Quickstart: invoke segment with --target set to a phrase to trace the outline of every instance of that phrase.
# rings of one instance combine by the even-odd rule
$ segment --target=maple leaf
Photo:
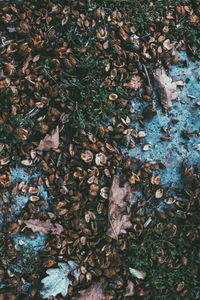
[[[118,239],[118,235],[127,231],[125,230],[132,227],[132,226],[131,222],[130,222],[128,214],[130,210],[130,200],[131,196],[130,189],[130,185],[127,183],[122,187],[119,186],[119,177],[115,176],[110,190],[109,199],[109,210],[108,215],[109,213],[110,228],[108,228],[107,235],[115,239]]]
[[[178,96],[177,92],[176,91],[176,86],[177,86],[175,82],[172,82],[172,79],[169,77],[167,75],[164,68],[163,67],[155,70],[153,74],[154,76],[155,84],[157,88],[158,94],[162,105],[165,111],[169,111],[168,110],[172,105],[172,100],[176,99]]]
[[[72,261],[68,261],[67,263],[58,263],[58,268],[50,268],[45,272],[49,275],[40,281],[44,284],[41,294],[43,298],[48,298],[53,296],[54,297],[60,294],[65,297],[67,294],[69,285],[72,283],[70,279],[68,277],[69,274],[71,274],[78,280],[80,273],[80,272],[77,267],[79,266],[76,263]]]
[[[126,83],[124,83],[124,87],[126,87],[130,89],[132,89],[136,91],[136,90],[140,89],[142,84],[140,76],[136,75],[135,75],[131,78],[130,82]]]
[[[87,289],[83,290],[79,292],[80,295],[73,300],[100,300],[105,299],[103,291],[103,289],[100,283],[95,283]]]
[[[64,231],[64,227],[63,229],[62,225],[56,223],[54,227],[50,221],[50,220],[43,221],[36,219],[31,219],[23,222],[25,223],[27,228],[29,228],[34,232],[38,232],[43,236],[44,236],[50,232],[50,231],[54,234],[62,234],[60,233]]]
[[[36,150],[47,151],[51,149],[57,149],[59,145],[59,126],[57,126],[51,133],[51,135],[46,135],[43,140],[40,141],[39,145],[36,149]]]

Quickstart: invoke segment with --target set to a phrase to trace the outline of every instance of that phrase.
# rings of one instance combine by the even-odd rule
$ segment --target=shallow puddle
[[[11,212],[10,214],[9,221],[14,221],[16,217],[20,214],[27,203],[29,201],[30,193],[27,192],[25,193],[17,191],[15,195],[11,195],[8,191],[4,194],[7,198],[10,203]],[[19,167],[21,168],[16,168],[12,170],[11,175],[11,180],[13,185],[17,184],[22,182],[27,183],[28,186],[36,186],[37,181],[41,175],[41,174],[34,169],[31,169],[32,173],[27,172],[28,170],[27,168]],[[47,203],[48,195],[48,194],[45,187],[43,181],[40,187],[39,194],[38,196],[46,202],[46,205],[45,210],[48,206],[48,201]],[[5,217],[5,208],[0,216],[0,229],[4,223],[5,225],[4,215]],[[0,196],[0,206],[1,204],[3,208],[4,207],[4,203],[2,198]],[[32,181],[36,179],[36,183]],[[11,201],[11,199],[15,200]]]
[[[167,114],[164,114],[162,110],[161,105],[157,102],[155,106],[157,113],[151,120],[145,121],[145,128],[141,128],[139,123],[135,123],[131,126],[138,131],[143,130],[147,131],[147,136],[143,138],[139,144],[129,152],[129,155],[133,157],[138,157],[143,162],[147,161],[152,163],[158,161],[163,163],[166,168],[161,171],[162,178],[161,179],[163,185],[168,186],[181,187],[183,183],[181,179],[181,170],[182,164],[193,165],[199,167],[200,163],[199,159],[200,149],[199,131],[200,125],[200,107],[198,102],[200,101],[199,94],[200,74],[198,73],[200,64],[200,62],[188,58],[186,52],[179,52],[180,60],[178,64],[170,68],[169,76],[181,86],[176,87],[179,95],[177,100],[173,101],[173,105]],[[140,100],[134,100],[135,115],[142,113],[145,103]],[[195,132],[187,139],[184,135],[184,131],[190,131]],[[142,151],[143,145],[150,144],[151,149],[147,151]],[[170,135],[170,140],[162,141],[161,138],[166,135]],[[167,130],[167,134],[163,131],[162,127]]]

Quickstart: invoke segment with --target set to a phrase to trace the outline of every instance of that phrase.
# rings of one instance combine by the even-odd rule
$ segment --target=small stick
[[[149,86],[152,88],[152,86],[148,72],[146,66],[143,64],[142,64],[144,71],[146,75]]]
[[[114,234],[116,238],[117,241],[118,239],[118,237],[114,228],[112,222],[110,218],[110,216],[108,216],[109,222],[113,231]]]

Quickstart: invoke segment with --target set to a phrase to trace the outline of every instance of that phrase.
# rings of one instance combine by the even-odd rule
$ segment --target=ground
[[[200,201],[199,150],[199,110],[200,106],[199,91],[199,0],[130,1],[126,0],[98,1],[10,0],[0,2],[0,131],[0,271],[0,299],[107,299],[200,299],[199,209]]]

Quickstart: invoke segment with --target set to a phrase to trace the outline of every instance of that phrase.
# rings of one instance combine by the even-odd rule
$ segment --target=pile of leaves
[[[145,132],[130,128],[132,121],[137,122],[144,128],[147,120],[155,115],[154,100],[161,104],[165,113],[169,110],[176,95],[176,87],[167,75],[167,69],[180,60],[174,49],[189,49],[193,54],[199,56],[195,48],[188,44],[184,36],[173,36],[174,29],[184,21],[195,30],[199,29],[198,2],[181,4],[166,3],[162,15],[146,23],[145,33],[141,27],[131,4],[128,11],[123,9],[123,5],[103,5],[89,1],[1,1],[0,22],[1,28],[0,91],[0,181],[4,215],[2,258],[0,273],[4,284],[1,299],[39,299],[57,296],[61,299],[117,299],[123,297],[145,296],[156,299],[155,290],[159,293],[165,289],[167,297],[173,295],[193,298],[198,296],[196,280],[192,287],[187,287],[191,283],[184,279],[168,285],[161,283],[155,288],[150,278],[151,286],[143,285],[143,281],[151,276],[150,271],[154,264],[166,263],[181,272],[177,259],[171,260],[161,248],[163,262],[148,256],[147,267],[134,263],[134,259],[144,261],[144,255],[133,253],[133,259],[126,259],[129,243],[136,244],[139,249],[147,246],[141,239],[152,226],[152,232],[148,233],[148,239],[153,240],[156,234],[151,221],[157,213],[157,218],[175,218],[177,214],[193,220],[196,227],[194,234],[190,227],[185,238],[197,242],[199,229],[195,215],[199,205],[199,176],[194,168],[184,168],[185,175],[189,180],[188,187],[172,202],[177,204],[164,213],[156,212],[156,206],[153,202],[149,210],[145,199],[152,197],[170,202],[167,195],[154,171],[162,168],[162,164],[144,164],[137,159],[126,157],[120,150],[123,145],[129,149],[137,146]],[[12,235],[18,234],[32,237],[34,232],[47,236],[44,249],[40,251],[34,259],[34,264],[41,267],[29,272],[15,272],[10,266],[17,260],[19,249],[13,244]],[[12,167],[22,166],[27,167],[27,172],[32,172],[32,167],[37,167],[42,174],[41,179],[30,186],[26,183],[12,183],[11,176]],[[11,200],[5,195],[8,190],[13,197],[19,189],[22,194],[29,191],[31,198],[13,223],[12,219]],[[133,121],[130,115],[134,109],[131,101],[134,96],[143,97],[146,103],[143,115],[138,115]],[[144,192],[144,202],[137,204],[139,208],[132,212],[130,202],[134,200],[134,195],[140,185]],[[39,195],[39,187],[43,180],[48,190],[48,209]],[[183,254],[187,258],[195,277],[197,272],[188,251],[188,247],[184,245]],[[149,2],[141,1],[142,8],[148,7]],[[149,6],[156,9],[157,1],[152,1]],[[156,96],[153,92],[153,85],[159,90]],[[31,286],[24,290],[26,282],[31,282]],[[158,251],[152,247],[152,257]],[[181,235],[179,225],[177,238]],[[183,281],[181,288],[176,286]],[[195,257],[199,256],[194,248]]]

